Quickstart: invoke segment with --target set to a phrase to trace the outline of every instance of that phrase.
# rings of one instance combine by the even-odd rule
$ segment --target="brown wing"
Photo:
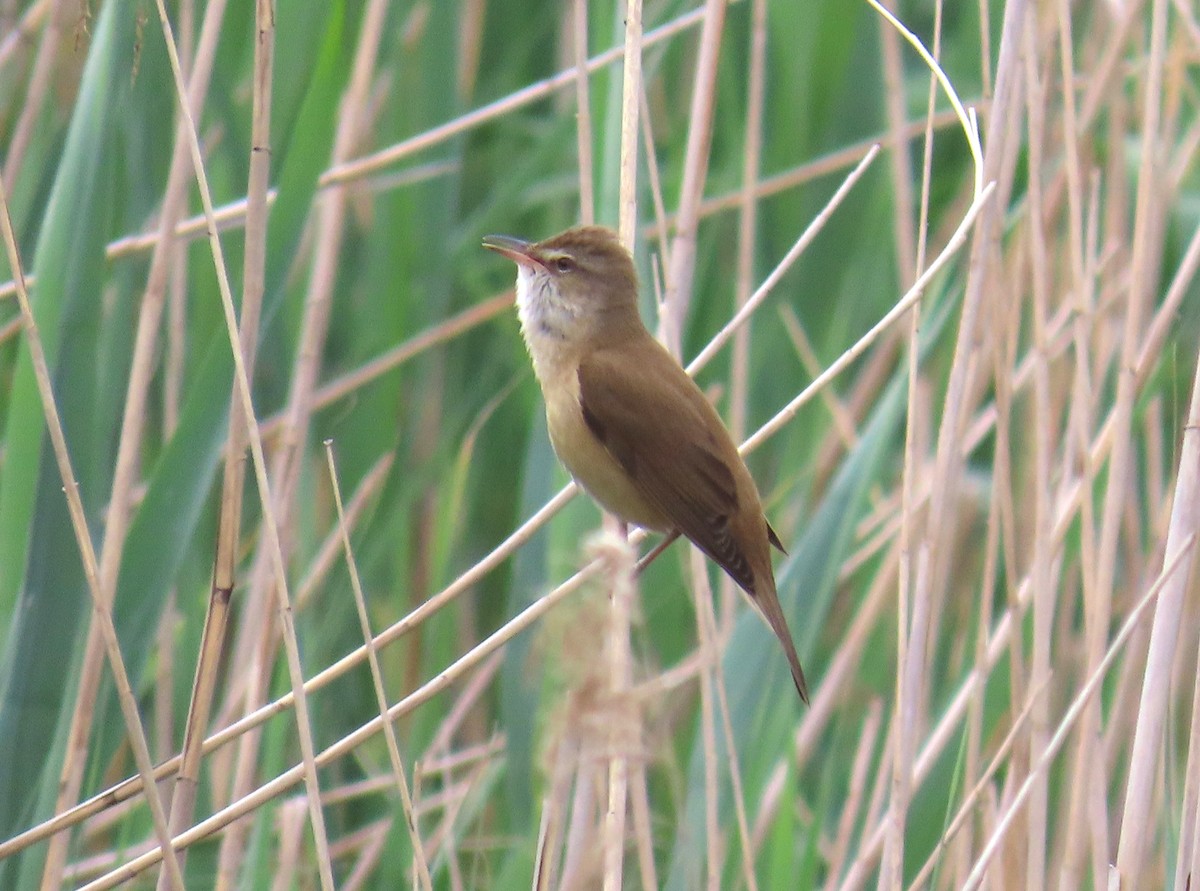
[[[640,493],[663,513],[677,529],[729,573],[747,592],[754,594],[754,575],[746,555],[734,539],[730,525],[739,505],[736,450],[718,416],[701,391],[657,341],[646,335],[646,343],[622,350],[620,358],[605,350],[596,350],[579,364],[580,399],[585,423],[627,473]]]

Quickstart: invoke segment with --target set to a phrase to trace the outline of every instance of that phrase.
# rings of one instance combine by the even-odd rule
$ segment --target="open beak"
[[[534,243],[521,239],[500,235],[488,235],[483,238],[483,246],[498,253],[523,266],[545,270],[546,268],[543,262],[534,255]]]

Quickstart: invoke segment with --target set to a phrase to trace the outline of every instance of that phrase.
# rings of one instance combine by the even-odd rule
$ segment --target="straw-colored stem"
[[[331,443],[326,442],[326,456],[333,495],[337,509],[339,529],[361,629],[367,649],[372,681],[380,714],[386,717],[388,704],[381,670],[371,628],[361,581],[351,545]],[[391,723],[384,720],[383,729],[389,759],[404,814],[406,825],[413,845],[414,861],[423,891],[432,891],[432,880],[416,818],[395,730]]]
[[[588,57],[588,0],[575,0],[572,9],[572,47],[575,57],[576,73],[575,84],[576,106],[576,125],[580,196],[580,222],[585,225],[591,225],[595,218],[595,208],[590,93],[587,61]]]
[[[104,597],[99,567],[78,485],[71,461],[60,414],[55,400],[48,361],[22,275],[22,265],[9,209],[7,187],[0,176],[0,234],[3,238],[8,261],[18,283],[18,298],[35,379],[59,475],[62,481],[73,531],[82,561],[96,621],[108,664],[114,679],[127,739],[132,750],[145,797],[151,811],[154,833],[160,844],[160,851],[169,851],[170,836],[166,814],[158,789],[152,782],[153,767],[143,725],[138,712],[137,703],[122,656],[109,600]],[[173,852],[166,854],[166,865],[172,888],[183,891],[184,885],[179,862]]]
[[[180,763],[171,804],[171,830],[174,835],[191,824],[198,787],[202,744],[207,731],[225,643],[239,548],[247,439],[247,417],[254,415],[252,405],[245,412],[232,412],[226,444],[222,495],[211,589],[184,735]],[[254,375],[266,267],[267,197],[270,174],[270,117],[274,47],[274,13],[272,0],[257,0],[255,14],[255,45],[250,156],[248,160],[247,202],[239,347],[249,379]],[[235,404],[241,395],[235,390],[230,397]]]
[[[681,352],[683,327],[691,305],[699,210],[707,174],[715,110],[715,86],[721,39],[724,25],[727,0],[706,0],[688,122],[689,126],[679,204],[666,279],[665,310],[663,317],[663,341],[676,356]]]
[[[235,309],[222,247],[214,224],[210,222],[209,238],[233,360],[240,407],[245,417],[259,493],[264,509],[264,522],[275,578],[272,582],[282,623],[289,675],[293,686],[299,742],[304,758],[306,788],[322,886],[327,891],[333,887],[328,845],[320,803],[309,716],[303,685],[303,674],[292,614],[286,587],[286,574],[277,524],[271,507],[272,503],[261,439],[257,430],[247,369],[241,349]],[[211,219],[213,207],[194,119],[187,104],[186,93],[172,29],[163,0],[157,0],[158,11],[178,94],[186,123],[186,131],[199,191],[206,215]]]
[[[155,371],[158,337],[174,243],[171,232],[184,211],[189,160],[182,119],[174,129],[175,140],[163,196],[158,237],[151,259],[139,314],[110,494],[104,524],[105,534],[98,561],[102,595],[110,605],[115,596],[118,573],[133,507],[133,491],[140,468],[150,385]],[[71,743],[65,752],[55,810],[64,811],[78,800],[87,758],[85,728],[92,723],[102,673],[103,647],[99,628],[93,623],[88,632],[80,673],[81,680],[72,717]],[[223,0],[208,5],[190,81],[188,103],[198,110],[207,91],[225,6]],[[50,842],[42,882],[47,887],[58,887],[70,837],[61,834]]]

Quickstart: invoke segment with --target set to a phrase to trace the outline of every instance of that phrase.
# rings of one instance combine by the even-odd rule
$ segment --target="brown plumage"
[[[581,226],[537,244],[491,235],[483,243],[518,263],[517,301],[522,328],[546,402],[549,433],[557,455],[578,483],[606,509],[625,520],[659,532],[678,531],[718,564],[744,590],[782,644],[799,695],[808,702],[806,682],[777,595],[770,557],[771,545],[783,550],[763,511],[755,483],[714,407],[671,355],[644,327],[637,310],[637,278],[631,258],[611,229]]]

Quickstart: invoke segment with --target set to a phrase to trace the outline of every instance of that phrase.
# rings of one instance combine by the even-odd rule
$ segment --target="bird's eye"
[[[572,272],[576,267],[575,261],[569,257],[565,256],[560,256],[554,260],[553,264],[555,271],[561,274]]]

